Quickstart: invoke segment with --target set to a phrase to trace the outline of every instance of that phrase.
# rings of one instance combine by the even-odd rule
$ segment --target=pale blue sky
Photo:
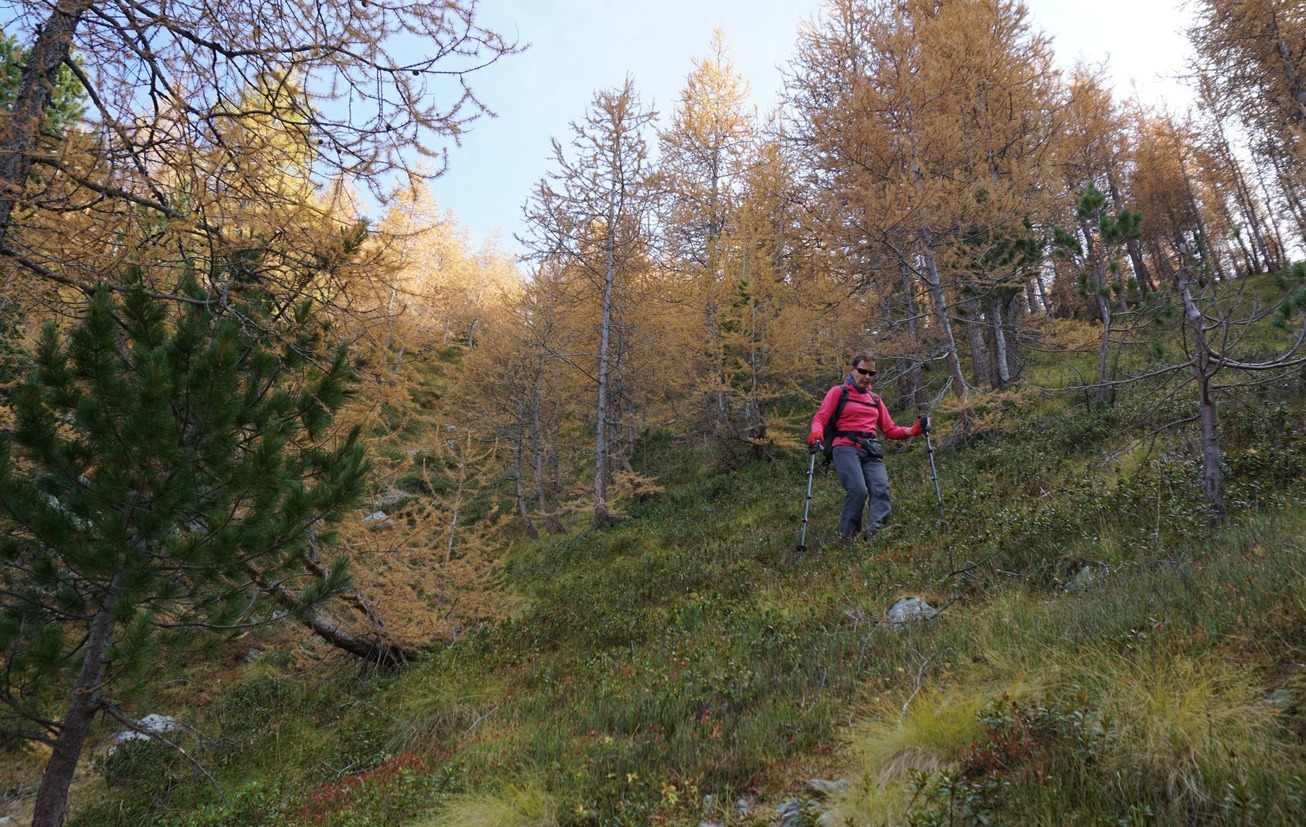
[[[565,144],[570,137],[568,123],[582,119],[596,90],[620,85],[629,73],[642,100],[668,118],[695,60],[707,57],[715,28],[723,28],[732,62],[754,90],[754,101],[764,113],[772,107],[781,83],[780,69],[792,56],[800,23],[817,15],[823,4],[815,0],[481,0],[481,23],[532,44],[528,50],[472,75],[470,81],[479,98],[500,117],[478,121],[450,155],[450,170],[432,186],[436,197],[478,241],[498,232],[507,251],[521,252],[512,234],[521,232],[521,209],[533,186],[551,167],[549,140],[556,136]],[[1106,60],[1122,97],[1136,88],[1144,101],[1181,108],[1188,95],[1179,84],[1160,77],[1181,73],[1189,53],[1178,0],[1026,0],[1034,25],[1052,37],[1059,62],[1068,69],[1079,57],[1094,62]]]

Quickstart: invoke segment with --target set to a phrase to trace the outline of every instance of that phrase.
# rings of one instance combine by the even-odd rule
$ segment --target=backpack
[[[849,386],[844,382],[841,386],[840,398],[832,415],[825,424],[822,440],[824,449],[823,454],[823,468],[831,464],[833,456],[833,441],[838,436],[837,423],[846,405],[849,393]]]

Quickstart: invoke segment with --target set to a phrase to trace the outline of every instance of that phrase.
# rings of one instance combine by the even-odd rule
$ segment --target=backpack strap
[[[836,429],[833,437],[868,438],[872,438],[876,437],[876,432],[852,431],[840,431]],[[858,399],[851,400],[854,404],[864,405],[868,407],[879,408],[881,404],[881,399],[874,393],[870,391],[870,402],[864,402]],[[843,400],[847,400],[848,385],[843,386],[844,395]]]
[[[837,430],[838,421],[849,399],[849,388],[846,383],[841,385],[840,399],[827,426]]]

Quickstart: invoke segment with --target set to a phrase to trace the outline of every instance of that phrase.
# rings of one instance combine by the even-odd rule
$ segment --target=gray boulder
[[[119,732],[114,735],[114,746],[110,747],[110,755],[116,746],[128,741],[139,740],[151,740],[152,736],[161,735],[179,728],[178,722],[170,716],[157,714],[152,714],[142,718],[139,722],[141,730],[127,730]]]
[[[921,599],[915,597],[901,598],[887,611],[886,619],[891,624],[898,625],[931,619],[938,615],[938,611]]]

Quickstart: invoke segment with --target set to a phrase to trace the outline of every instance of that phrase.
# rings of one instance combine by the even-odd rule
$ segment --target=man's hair
[[[852,368],[863,362],[870,362],[873,369],[876,367],[876,361],[874,355],[868,351],[861,351],[854,355],[849,364]]]

